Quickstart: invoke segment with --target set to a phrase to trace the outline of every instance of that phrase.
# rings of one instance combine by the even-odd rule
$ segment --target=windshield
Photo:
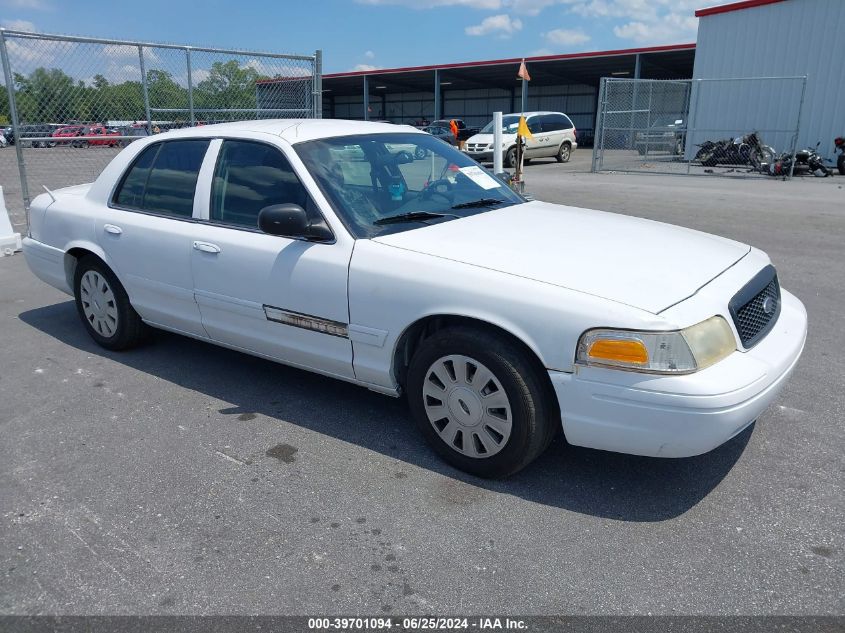
[[[514,134],[516,133],[519,121],[519,115],[508,115],[502,117],[502,131],[506,134]],[[480,134],[490,134],[494,133],[493,121],[491,121],[481,129]]]
[[[422,133],[387,133],[349,136],[316,140],[295,145],[295,149],[342,220],[356,237],[364,238],[413,229],[524,202],[521,197],[470,158],[438,138]]]

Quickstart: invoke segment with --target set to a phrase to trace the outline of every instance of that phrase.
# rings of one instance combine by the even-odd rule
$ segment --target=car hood
[[[534,201],[421,228],[374,238],[376,242],[587,293],[654,313],[658,313],[688,297],[745,256],[751,250],[748,245],[697,231],[653,221],[611,213]]]
[[[494,134],[475,134],[467,140],[467,143],[476,144],[494,144]],[[510,138],[515,138],[514,134],[503,133],[502,137],[504,141]]]

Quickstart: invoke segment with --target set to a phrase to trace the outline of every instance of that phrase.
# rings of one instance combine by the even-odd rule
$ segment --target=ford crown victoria
[[[149,327],[160,328],[348,381],[388,395],[406,395],[411,415],[432,447],[452,465],[481,476],[506,476],[524,467],[541,453],[561,429],[570,444],[648,456],[680,457],[709,452],[750,425],[778,395],[803,350],[808,320],[801,301],[780,287],[775,269],[763,251],[727,239],[632,217],[523,199],[461,152],[412,127],[362,122],[277,120],[231,123],[170,132],[138,140],[122,151],[94,182],[40,195],[31,205],[31,225],[23,247],[29,267],[41,279],[73,296],[83,325],[98,344],[117,351],[140,343]]]

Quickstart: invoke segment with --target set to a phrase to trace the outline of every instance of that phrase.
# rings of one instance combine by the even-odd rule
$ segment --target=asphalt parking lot
[[[3,439],[0,449],[0,614],[412,614],[842,614],[845,607],[843,474],[845,357],[842,352],[845,209],[845,178],[777,180],[588,173],[589,151],[580,150],[569,165],[537,160],[527,170],[528,190],[539,199],[653,218],[748,242],[770,253],[784,285],[806,303],[811,328],[804,355],[779,400],[749,430],[707,455],[683,460],[648,459],[570,447],[560,437],[538,462],[508,480],[491,482],[470,477],[443,465],[424,444],[410,422],[404,403],[352,386],[163,332],[145,347],[121,354],[97,348],[80,325],[71,299],[32,277],[21,254],[0,259],[0,427]],[[0,179],[9,199],[15,173],[6,168],[7,150]]]

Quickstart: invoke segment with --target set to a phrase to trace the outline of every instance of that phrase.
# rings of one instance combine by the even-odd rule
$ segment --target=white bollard
[[[502,173],[503,169],[503,160],[501,147],[502,143],[502,112],[494,112],[493,115],[494,141],[493,146],[494,150],[493,155],[494,174]]]
[[[2,187],[0,185],[0,257],[12,255],[17,251],[21,250],[21,234],[12,232],[12,227],[6,207]]]

